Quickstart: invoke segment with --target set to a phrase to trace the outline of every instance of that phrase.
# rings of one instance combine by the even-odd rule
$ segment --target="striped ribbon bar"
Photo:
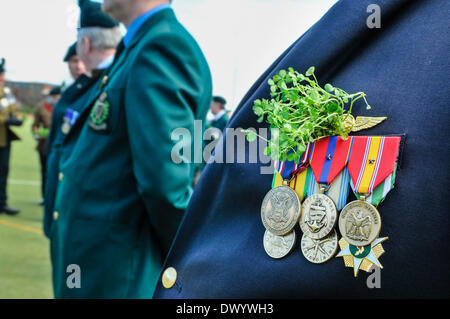
[[[298,164],[293,161],[283,161],[283,162],[276,160],[274,163],[275,171],[279,173],[284,180],[288,179],[289,180],[293,177],[305,170],[309,163],[314,143],[308,143],[306,147],[305,151],[302,155]]]
[[[368,195],[372,194],[374,190],[394,172],[396,165],[401,137],[391,137],[375,136],[371,137],[365,136],[354,136],[353,143],[348,164],[348,168],[351,178],[353,191],[358,194],[364,194]]]
[[[306,148],[298,164],[291,161],[286,161],[282,162],[278,161],[274,161],[274,165],[275,169],[274,175],[272,183],[272,188],[274,188],[283,185],[283,180],[290,180],[290,186],[297,194],[300,200],[300,201],[309,196],[308,190],[312,187],[314,187],[314,179],[312,171],[309,166],[309,162],[311,155],[314,143],[308,143]],[[313,181],[311,184],[311,180]]]
[[[313,150],[310,161],[310,165],[314,173],[315,179],[315,186],[311,188],[313,193],[320,193],[319,183],[328,185],[325,195],[329,196],[335,204],[337,209],[340,210],[346,205],[349,191],[349,181],[350,177],[346,167],[352,147],[352,139],[351,137],[345,140],[337,136],[332,136],[316,141]]]
[[[310,163],[317,181],[320,184],[325,184],[329,185],[344,168],[347,164],[352,146],[352,137],[345,140],[338,136],[334,136],[330,137],[324,138],[315,142],[314,148],[311,156]]]
[[[387,195],[394,187],[396,175],[396,171],[397,165],[396,163],[393,173],[389,175],[386,179],[377,186],[370,195],[366,197],[365,201],[375,206],[375,207],[379,205],[385,199]],[[355,189],[353,184],[350,179],[351,186],[353,190]],[[354,192],[355,196],[359,198],[358,193]]]
[[[70,126],[73,126],[78,118],[80,113],[70,108],[69,107],[66,111],[65,119]]]
[[[311,167],[307,166],[302,172],[296,175],[291,181],[289,186],[294,190],[301,201],[305,198],[315,193],[316,185],[313,173]],[[279,173],[275,170],[272,187],[273,188],[283,185],[283,179]],[[318,191],[318,186],[317,189]]]

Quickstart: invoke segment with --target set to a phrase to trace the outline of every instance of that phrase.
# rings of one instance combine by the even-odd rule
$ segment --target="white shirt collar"
[[[106,69],[113,63],[114,59],[114,55],[110,55],[100,63],[97,67],[97,69],[102,70]]]
[[[223,110],[221,111],[214,116],[214,121],[215,121],[219,120],[222,116],[226,114],[225,110]]]

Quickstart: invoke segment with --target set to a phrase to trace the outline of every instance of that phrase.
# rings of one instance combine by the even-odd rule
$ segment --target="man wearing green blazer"
[[[60,172],[59,165],[61,158],[68,156],[72,153],[72,149],[77,138],[78,131],[71,134],[71,143],[63,143],[67,136],[78,119],[79,114],[87,107],[92,100],[91,96],[97,92],[102,73],[112,64],[117,46],[123,36],[118,23],[103,12],[99,3],[86,1],[80,3],[80,21],[78,33],[79,40],[70,47],[64,59],[69,65],[70,72],[75,79],[74,83],[64,90],[61,98],[54,108],[51,121],[50,133],[47,144],[47,175],[45,188],[44,213],[43,229],[46,236],[52,239],[52,228],[53,220],[58,217],[54,212],[54,207]],[[54,256],[52,251],[52,261]],[[55,290],[55,295],[59,294]]]
[[[196,42],[177,20],[167,1],[151,0],[104,0],[103,10],[127,26],[127,33],[118,48],[115,60],[102,79],[95,101],[82,114],[63,143],[70,143],[72,132],[80,131],[71,155],[60,163],[61,176],[55,201],[56,231],[53,240],[60,253],[58,262],[61,297],[70,298],[151,298],[164,260],[192,193],[191,187],[195,165],[186,160],[177,165],[171,158],[172,149],[180,141],[171,139],[171,133],[178,128],[188,129],[193,137],[194,120],[204,120],[211,100],[211,75],[205,59]]]
[[[212,100],[210,109],[214,117],[210,123],[210,127],[213,127],[218,129],[224,133],[225,128],[228,123],[229,119],[226,112],[225,108],[226,102],[225,98],[224,98],[220,96],[214,96]]]

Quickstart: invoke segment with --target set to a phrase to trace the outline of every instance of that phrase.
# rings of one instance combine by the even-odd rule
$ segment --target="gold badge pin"
[[[108,80],[108,76],[106,74],[102,79],[100,86],[100,88],[103,88],[106,84]]]
[[[356,132],[374,127],[387,119],[387,117],[375,117],[357,116],[356,119],[351,115],[344,115],[345,119],[344,123],[345,131],[347,134],[351,132]]]

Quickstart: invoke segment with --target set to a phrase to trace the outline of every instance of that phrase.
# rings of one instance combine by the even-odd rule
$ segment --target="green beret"
[[[80,28],[92,27],[113,28],[119,26],[119,23],[103,12],[101,8],[101,4],[97,2],[89,1],[80,1],[80,7],[81,11],[80,20]]]
[[[68,62],[70,58],[77,55],[76,47],[77,43],[78,42],[76,42],[72,44],[68,49],[63,61],[66,62]]]
[[[61,93],[61,88],[60,86],[56,86],[54,87],[50,90],[49,95],[60,95]]]
[[[221,96],[214,96],[213,99],[214,102],[224,105],[227,103],[226,99]]]

